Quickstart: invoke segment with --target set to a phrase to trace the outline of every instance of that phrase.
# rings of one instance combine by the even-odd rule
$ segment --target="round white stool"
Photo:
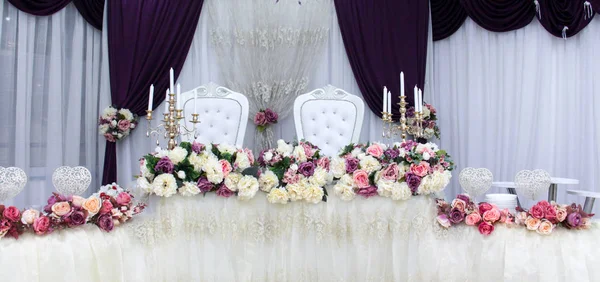
[[[521,207],[520,202],[518,196],[516,192],[516,184],[513,182],[492,182],[492,187],[506,188],[509,194],[516,195],[517,195],[517,203],[518,207]]]
[[[548,201],[551,202],[553,201],[556,202],[557,196],[558,184],[567,185],[575,185],[579,184],[579,180],[575,179],[563,178],[552,177],[550,186],[548,192]],[[508,192],[512,194],[516,194],[516,184],[513,182],[493,182],[491,186],[498,187],[507,188]]]
[[[596,198],[600,198],[600,193],[596,192],[589,191],[575,190],[567,190],[567,193],[573,195],[581,196],[586,197],[583,209],[584,212],[588,214],[592,212],[594,203]]]

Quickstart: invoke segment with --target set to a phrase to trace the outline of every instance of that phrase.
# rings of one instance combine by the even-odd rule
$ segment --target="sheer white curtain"
[[[0,99],[4,102],[0,103],[0,166],[15,166],[23,168],[29,176],[29,183],[23,192],[12,201],[8,202],[23,208],[32,205],[42,205],[54,189],[51,180],[52,171],[62,165],[76,166],[81,165],[90,169],[94,178],[93,186],[99,183],[101,169],[97,162],[99,158],[97,148],[98,144],[97,121],[99,90],[99,83],[101,33],[86,22],[72,4],[52,16],[38,17],[19,11],[5,0],[0,5],[0,63],[3,67],[0,76]]]
[[[580,179],[580,186],[559,185],[558,201],[562,203],[575,201],[582,203],[584,199],[566,195],[566,189],[599,190],[600,166],[598,162],[600,152],[596,145],[600,142],[600,125],[597,121],[600,99],[595,97],[600,94],[600,83],[596,82],[600,56],[596,48],[600,43],[600,20],[595,19],[577,36],[565,40],[554,37],[547,33],[536,20],[526,27],[513,32],[501,33],[489,32],[468,19],[452,37],[434,43],[435,105],[438,109],[442,139],[441,144],[453,157],[458,166],[457,171],[465,167],[487,167],[493,172],[495,181],[513,181],[518,170],[539,168],[549,171],[552,176]],[[460,191],[456,176],[446,194],[451,197]]]

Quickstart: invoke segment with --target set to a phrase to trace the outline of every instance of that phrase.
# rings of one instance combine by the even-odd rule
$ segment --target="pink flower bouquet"
[[[446,228],[463,223],[470,226],[477,226],[480,233],[484,235],[490,235],[494,230],[494,225],[498,223],[511,224],[513,223],[514,216],[507,210],[509,209],[500,210],[493,204],[485,203],[475,204],[467,194],[460,194],[450,204],[441,198],[436,200],[438,212],[437,221],[442,227]]]
[[[264,110],[262,109],[257,112],[254,118],[254,122],[260,132],[263,132],[269,126],[278,122],[278,114],[274,111],[269,108],[268,108]]]
[[[132,113],[127,109],[122,109],[118,110],[111,106],[110,106],[105,109],[103,113],[99,118],[99,133],[104,136],[107,141],[111,142],[115,142],[121,140],[130,134],[131,131],[137,126],[138,120],[137,116]]]
[[[528,230],[535,231],[539,234],[548,235],[552,233],[555,228],[561,226],[570,229],[589,229],[591,225],[591,218],[595,215],[584,213],[580,205],[573,204],[569,205],[560,205],[556,203],[550,203],[544,200],[537,203],[528,210],[517,208],[518,212],[516,216],[516,223],[525,226]]]
[[[437,110],[431,104],[425,103],[423,110],[423,116],[422,127],[424,130],[424,134],[423,138],[427,140],[431,140],[434,136],[438,139],[440,139],[440,130],[437,124],[437,115],[436,117]],[[410,106],[407,110],[406,114],[408,119],[406,124],[410,127],[416,128],[415,111],[414,106]]]
[[[5,207],[4,205],[0,205],[0,239],[7,235],[16,239],[18,239],[19,235],[23,233],[25,225],[22,222],[22,214],[19,209],[13,206]]]

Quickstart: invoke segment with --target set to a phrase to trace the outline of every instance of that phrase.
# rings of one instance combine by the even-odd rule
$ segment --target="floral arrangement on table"
[[[304,201],[315,204],[327,200],[327,192],[325,186],[333,180],[329,172],[330,162],[330,158],[320,156],[320,149],[316,146],[306,141],[301,141],[297,143],[289,143],[282,140],[277,140],[277,148],[265,150],[261,153],[258,159],[259,164],[265,171],[260,175],[259,180],[261,190],[268,193],[267,198],[270,203],[286,204],[291,201]]]
[[[254,197],[259,188],[256,169],[251,169],[255,161],[251,150],[238,148],[225,144],[207,144],[183,142],[172,150],[158,149],[155,153],[149,154],[140,160],[140,166],[141,174],[137,181],[138,187],[148,194],[155,194],[162,197],[169,197],[178,193],[183,196],[191,196],[203,193],[213,192],[222,197],[230,197],[236,194],[239,200],[248,200]]]
[[[345,200],[352,200],[358,194],[367,197],[378,195],[391,198],[395,200],[404,200],[409,199],[411,195],[425,195],[437,193],[445,188],[451,179],[451,171],[454,167],[449,155],[443,150],[439,150],[437,145],[433,143],[421,144],[409,140],[402,143],[396,143],[389,147],[379,143],[367,144],[351,144],[342,149],[340,155],[331,161],[331,168],[334,178],[340,179],[334,188],[335,193]]]
[[[121,140],[130,134],[133,129],[135,129],[138,123],[138,117],[131,112],[130,110],[126,109],[121,109],[117,110],[115,107],[110,106],[103,110],[103,114],[99,118],[99,133],[104,136],[107,141],[111,142],[115,142]]]
[[[463,223],[470,226],[476,226],[481,234],[485,235],[489,235],[495,230],[494,225],[500,223],[510,225],[514,223],[514,216],[510,213],[508,209],[500,210],[496,205],[484,202],[479,204],[480,205],[475,204],[469,196],[465,194],[460,194],[450,203],[449,203],[442,199],[437,199],[436,201],[438,213],[437,221],[442,227],[446,228]]]
[[[440,139],[440,132],[439,128],[437,124],[437,118],[436,114],[437,110],[431,104],[425,103],[423,109],[423,118],[422,122],[423,134],[424,132],[423,138],[428,140],[433,138],[434,136],[438,139]],[[415,115],[415,110],[414,105],[408,108],[406,113],[408,126],[412,127],[416,127],[416,120],[414,119]]]
[[[21,211],[14,206],[6,207],[0,205],[0,239],[6,235],[16,238],[25,232],[29,232],[39,235],[49,234],[56,230],[73,228],[87,224],[94,224],[104,231],[109,232],[115,227],[126,222],[144,210],[145,204],[133,205],[133,195],[115,183],[108,185],[102,186],[99,191],[86,199],[79,196],[71,196],[67,197],[56,193],[49,197],[46,205],[42,211],[31,209]]]
[[[517,224],[525,226],[528,230],[535,231],[539,234],[546,235],[551,234],[556,227],[561,226],[570,229],[589,229],[591,226],[591,219],[594,215],[583,212],[581,205],[577,205],[574,203],[570,205],[560,205],[554,202],[550,203],[544,200],[537,203],[528,210],[524,210],[518,207],[515,221]]]
[[[262,109],[257,112],[254,118],[254,122],[260,132],[264,132],[269,125],[276,124],[278,121],[278,114],[269,108],[268,108],[264,110]]]

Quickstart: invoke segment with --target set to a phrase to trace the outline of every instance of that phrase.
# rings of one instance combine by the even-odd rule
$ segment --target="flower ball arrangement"
[[[102,115],[99,118],[99,133],[104,136],[107,141],[111,142],[115,142],[121,140],[129,135],[133,129],[135,129],[138,123],[138,119],[137,116],[127,109],[122,109],[118,110],[110,105],[104,110]]]

